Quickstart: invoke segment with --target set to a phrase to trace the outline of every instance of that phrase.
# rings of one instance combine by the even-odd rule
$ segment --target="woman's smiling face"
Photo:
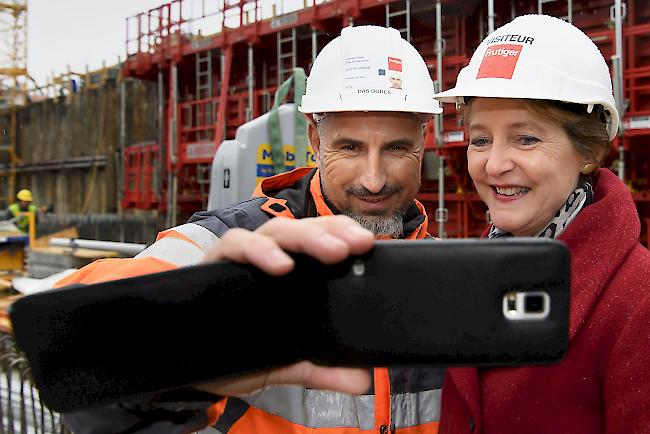
[[[489,209],[492,222],[498,228],[518,236],[532,236],[544,229],[576,187],[581,170],[588,161],[575,150],[562,126],[556,122],[539,116],[528,109],[525,100],[489,98],[477,98],[471,101],[467,123],[469,142],[467,153],[469,172],[479,194]]]

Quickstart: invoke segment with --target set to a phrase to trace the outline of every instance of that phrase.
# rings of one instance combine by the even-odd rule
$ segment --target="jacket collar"
[[[625,185],[609,169],[600,169],[594,175],[594,202],[582,210],[575,219],[558,238],[567,245],[571,253],[571,276],[572,280],[571,313],[569,324],[569,340],[575,336],[606,286],[628,254],[637,243],[640,235],[640,221],[631,194]]]

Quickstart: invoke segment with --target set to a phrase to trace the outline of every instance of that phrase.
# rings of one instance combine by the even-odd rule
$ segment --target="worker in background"
[[[27,189],[21,189],[16,196],[17,202],[10,205],[8,209],[14,221],[15,226],[23,232],[28,233],[29,231],[29,213],[33,213],[36,219],[38,208],[33,203],[33,196],[31,191]]]
[[[308,117],[308,138],[318,157],[318,168],[302,168],[263,180],[250,200],[220,210],[197,213],[188,223],[161,233],[155,243],[133,259],[97,261],[60,282],[58,286],[76,283],[92,283],[173,269],[206,261],[225,259],[250,263],[273,275],[287,273],[294,263],[284,250],[308,254],[326,263],[338,262],[351,253],[361,254],[372,247],[373,238],[421,239],[427,236],[426,210],[415,198],[419,189],[426,125],[432,114],[441,113],[427,66],[415,48],[400,37],[398,30],[372,26],[348,27],[320,52],[312,68],[300,109]],[[309,387],[271,387],[253,394],[221,400],[211,395],[184,396],[185,404],[173,403],[174,395],[165,395],[163,402],[125,404],[64,415],[64,420],[76,434],[95,432],[127,432],[138,426],[144,433],[187,432],[211,425],[223,434],[277,433],[350,434],[372,430],[379,433],[436,434],[444,369],[374,368],[371,389],[366,372],[358,370],[327,370],[305,362],[292,367],[207,387],[219,395],[248,392],[276,383],[300,383]],[[398,89],[387,78],[393,71],[401,75]],[[340,381],[348,372],[360,381]],[[331,388],[359,395],[317,390]],[[171,407],[187,412],[179,414],[169,411]],[[205,345],[219,345],[217,335],[214,342]]]

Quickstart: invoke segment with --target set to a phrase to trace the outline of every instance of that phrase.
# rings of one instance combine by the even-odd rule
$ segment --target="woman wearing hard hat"
[[[463,113],[468,134],[468,170],[481,197],[488,206],[492,222],[486,237],[492,238],[517,236],[556,238],[567,244],[571,252],[572,286],[568,356],[559,364],[542,367],[478,369],[470,368],[450,368],[443,386],[441,432],[524,433],[649,433],[650,396],[650,253],[639,244],[640,222],[631,196],[625,185],[608,169],[596,169],[609,150],[610,142],[617,133],[619,121],[606,62],[594,43],[575,26],[545,15],[521,16],[487,36],[458,77],[456,87],[436,95],[438,101],[455,103]]]

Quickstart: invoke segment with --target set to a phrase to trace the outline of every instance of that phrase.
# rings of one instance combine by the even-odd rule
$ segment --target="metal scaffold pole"
[[[122,215],[122,201],[124,194],[125,159],[126,137],[126,81],[125,79],[120,82],[120,119],[119,142],[118,179],[117,202],[118,214]]]
[[[438,207],[435,215],[435,219],[438,223],[438,236],[445,239],[445,223],[447,219],[447,210],[445,207],[445,200],[444,196],[445,186],[445,177],[443,149],[443,116],[438,114],[435,118],[435,138],[438,149]],[[442,21],[441,0],[436,0],[436,45],[437,67],[436,91],[442,91],[443,69],[443,51],[442,28]]]
[[[254,74],[254,68],[253,45],[249,42],[248,49],[248,75],[247,79],[248,85],[248,105],[246,113],[246,122],[253,120],[253,109],[254,99],[253,95],[254,91],[254,83],[255,79]]]
[[[613,73],[614,93],[616,105],[619,115],[618,146],[619,156],[618,175],[621,180],[625,181],[625,151],[623,141],[623,124],[625,105],[624,100],[625,98],[623,86],[623,56],[622,15],[622,4],[621,0],[615,0],[613,18],[615,26],[615,53],[612,57]]]
[[[318,37],[317,30],[313,27],[311,32],[312,56],[312,65],[314,63],[318,53]]]
[[[171,113],[169,129],[169,158],[170,164],[168,176],[167,191],[167,226],[170,227],[176,226],[177,202],[177,184],[178,182],[176,170],[177,158],[177,146],[178,134],[177,136],[178,82],[177,66],[174,62],[171,67],[170,74]]]
[[[165,147],[163,143],[164,121],[164,77],[161,67],[158,71],[157,83],[158,111],[157,133],[158,149],[158,159],[156,168],[158,175],[155,187],[156,193],[156,197],[159,204],[162,200],[162,185],[164,173],[165,161],[165,152],[164,154]]]
[[[493,33],[495,29],[494,26],[495,13],[494,10],[494,0],[488,0],[488,34],[489,34]]]

